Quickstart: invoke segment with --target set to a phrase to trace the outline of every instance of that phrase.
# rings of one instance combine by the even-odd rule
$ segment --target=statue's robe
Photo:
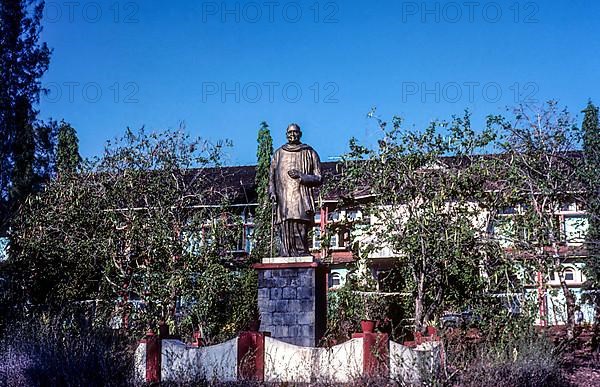
[[[310,247],[308,241],[308,233],[314,220],[315,208],[313,193],[313,188],[319,186],[322,181],[320,160],[318,154],[309,146],[305,144],[294,145],[290,144],[285,144],[274,153],[270,168],[269,192],[275,195],[276,200],[275,223],[278,227],[280,241],[279,256],[301,256],[310,254]],[[287,172],[293,169],[300,171],[300,179],[295,179],[289,176]]]

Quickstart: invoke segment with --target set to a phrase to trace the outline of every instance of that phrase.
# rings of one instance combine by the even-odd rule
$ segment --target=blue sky
[[[383,119],[400,114],[409,126],[424,127],[431,119],[444,119],[470,108],[475,128],[483,126],[486,114],[497,114],[518,103],[556,99],[578,116],[590,97],[600,104],[600,37],[598,25],[600,1],[413,1],[206,1],[86,1],[74,1],[47,1],[43,38],[54,50],[50,67],[42,82],[51,92],[40,101],[40,118],[66,119],[77,129],[83,156],[100,155],[106,140],[122,134],[126,127],[152,129],[177,128],[183,121],[190,133],[212,140],[229,139],[235,144],[228,157],[229,164],[254,164],[257,129],[263,119],[270,124],[276,147],[285,142],[284,129],[290,121],[301,124],[304,134],[303,141],[313,145],[324,161],[345,152],[349,137],[356,137],[369,144],[378,136],[374,121],[365,117],[373,106]]]

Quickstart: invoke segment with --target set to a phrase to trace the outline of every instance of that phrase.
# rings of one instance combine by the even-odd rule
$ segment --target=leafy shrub
[[[340,343],[349,339],[352,333],[359,331],[360,327],[361,300],[360,296],[353,291],[350,286],[346,285],[336,290],[330,290],[328,296],[328,316],[326,337],[330,344]]]

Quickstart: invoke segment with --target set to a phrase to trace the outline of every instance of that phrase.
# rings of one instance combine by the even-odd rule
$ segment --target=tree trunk
[[[567,335],[569,339],[573,338],[574,334],[575,322],[574,316],[575,312],[575,298],[572,292],[568,287],[565,280],[564,281],[564,276],[561,274],[559,275],[561,287],[564,295],[566,304],[567,320]]]
[[[423,321],[429,321],[431,320],[433,315],[437,310],[442,303],[443,296],[444,292],[444,289],[442,285],[439,285],[436,291],[436,294],[434,299],[430,304],[427,309],[423,317]]]
[[[423,301],[424,299],[424,273],[420,273],[418,276],[417,291],[415,302],[414,320],[415,328],[415,332],[424,332],[425,328],[423,323],[424,311]]]

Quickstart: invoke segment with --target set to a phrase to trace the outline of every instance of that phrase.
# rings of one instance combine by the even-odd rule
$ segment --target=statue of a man
[[[308,240],[308,233],[314,221],[315,207],[313,195],[313,187],[318,187],[322,181],[320,160],[318,154],[309,146],[300,142],[302,134],[300,126],[294,123],[289,125],[286,131],[287,143],[275,151],[270,165],[269,192],[271,199],[275,204],[275,224],[278,228],[280,241],[279,256],[299,256],[310,255],[310,248]]]

